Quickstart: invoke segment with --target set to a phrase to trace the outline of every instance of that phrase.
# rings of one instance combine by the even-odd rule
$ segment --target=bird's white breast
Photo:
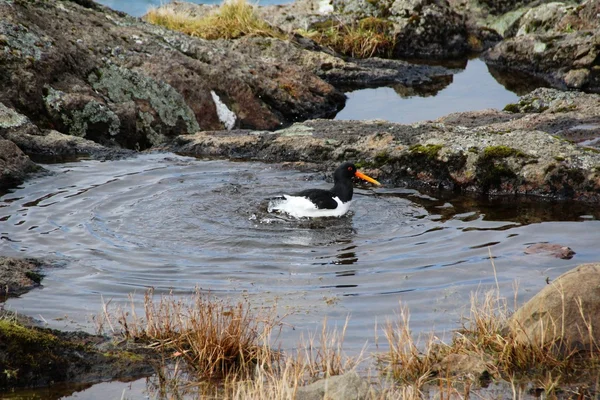
[[[283,195],[284,199],[270,200],[268,207],[268,212],[284,212],[295,218],[310,217],[339,217],[347,213],[350,207],[351,201],[344,203],[337,197],[332,198],[337,202],[337,207],[334,209],[318,209],[315,204],[306,197]]]

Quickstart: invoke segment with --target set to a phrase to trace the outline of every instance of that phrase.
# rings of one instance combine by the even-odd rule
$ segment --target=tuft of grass
[[[434,353],[434,347],[435,337],[430,335],[424,346],[423,352],[419,347],[418,343],[413,337],[409,327],[410,315],[406,307],[401,307],[397,320],[393,323],[388,320],[385,326],[383,332],[389,346],[388,352],[377,356],[378,363],[385,375],[391,376],[394,380],[405,384],[410,383],[414,384],[418,390],[424,385],[431,382],[433,377],[432,368],[437,359]]]
[[[194,37],[198,37],[210,40],[221,39],[235,39],[245,36],[254,36],[283,38],[284,34],[270,25],[258,16],[253,6],[245,0],[227,0],[222,5],[212,12],[200,17],[193,17],[181,12],[176,11],[171,8],[164,7],[151,9],[145,16],[146,21],[156,25],[160,25],[172,30],[180,31]]]
[[[217,378],[222,379],[228,376],[249,376],[258,367],[270,369],[279,361],[280,353],[269,348],[268,343],[272,330],[281,324],[281,319],[276,316],[276,310],[268,308],[257,314],[246,299],[235,303],[217,299],[199,290],[187,301],[175,298],[172,294],[163,296],[155,301],[153,291],[149,290],[145,295],[144,308],[144,317],[138,318],[133,307],[131,313],[120,311],[116,322],[121,328],[120,332],[126,338],[145,343],[151,348],[157,350],[171,364],[176,365],[181,374],[195,381],[200,381]]]
[[[392,33],[392,23],[386,20],[370,17],[349,24],[338,23],[331,21],[324,25],[320,26],[313,30],[299,32],[303,35],[313,40],[323,47],[327,47],[341,54],[356,58],[366,58],[375,56],[384,57],[391,57],[395,44],[395,39]]]

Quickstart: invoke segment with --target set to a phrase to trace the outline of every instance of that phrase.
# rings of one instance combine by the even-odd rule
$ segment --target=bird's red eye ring
[[[350,171],[352,171],[352,167],[350,165],[347,169]]]

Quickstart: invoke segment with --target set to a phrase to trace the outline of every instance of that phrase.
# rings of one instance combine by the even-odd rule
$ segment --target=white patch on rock
[[[329,14],[333,12],[334,10],[333,4],[332,4],[331,0],[322,0],[318,2],[319,6],[318,10],[320,14]]]
[[[224,125],[227,130],[231,130],[235,126],[236,118],[235,113],[228,109],[228,107],[221,101],[219,97],[215,92],[211,90],[211,94],[214,102],[216,106],[217,116],[218,114],[219,119]]]

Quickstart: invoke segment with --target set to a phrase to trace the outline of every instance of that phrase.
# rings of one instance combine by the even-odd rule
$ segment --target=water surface
[[[518,98],[516,93],[507,89],[502,85],[491,75],[487,65],[479,59],[473,59],[468,61],[465,69],[453,75],[449,84],[442,89],[433,93],[429,93],[420,91],[400,85],[359,90],[347,92],[347,100],[345,108],[338,113],[335,119],[344,120],[355,120],[378,119],[401,123],[412,123],[425,120],[432,120],[454,112],[482,110],[488,108],[502,109],[506,104],[517,102]]]
[[[520,298],[527,298],[561,273],[582,262],[595,261],[600,233],[597,209],[560,203],[477,201],[468,198],[440,199],[402,188],[358,188],[350,216],[312,222],[296,222],[266,214],[264,199],[290,190],[329,186],[320,173],[299,172],[261,163],[209,161],[163,154],[110,162],[86,161],[47,166],[55,175],[29,180],[24,186],[0,198],[0,226],[2,254],[33,257],[52,257],[59,264],[45,272],[44,287],[7,302],[7,308],[45,320],[50,327],[95,331],[92,316],[101,312],[102,301],[127,306],[130,293],[139,306],[146,288],[188,296],[197,286],[218,296],[248,296],[256,305],[277,303],[282,310],[295,312],[289,319],[290,329],[284,337],[284,347],[293,348],[302,332],[315,331],[325,317],[333,324],[342,324],[347,316],[352,317],[346,344],[351,352],[374,340],[374,325],[394,317],[400,301],[410,307],[414,331],[440,331],[455,329],[473,291],[494,287],[495,281],[488,251],[494,255],[501,292],[512,298],[514,281],[520,281]],[[571,261],[523,253],[526,245],[538,242],[552,242],[572,247],[578,253]]]

